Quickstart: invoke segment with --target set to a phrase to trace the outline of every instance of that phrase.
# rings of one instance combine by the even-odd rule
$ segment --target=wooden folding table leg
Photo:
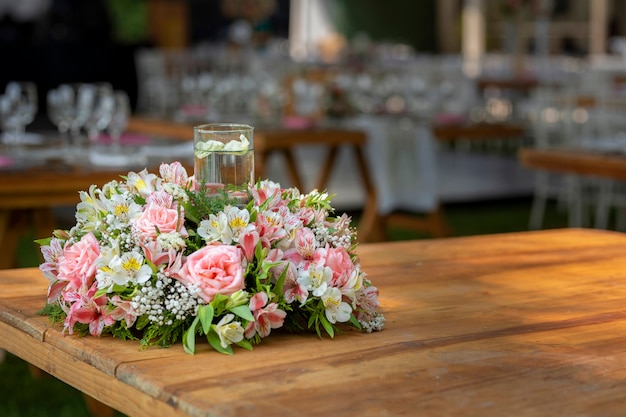
[[[290,149],[282,149],[282,151],[286,161],[288,170],[295,187],[304,192],[303,185],[299,173],[293,154]]]
[[[338,153],[339,147],[337,146],[331,146],[328,150],[319,178],[316,184],[316,187],[320,192],[325,190],[329,179],[331,171],[336,159]]]
[[[382,240],[386,240],[386,235],[384,221],[378,212],[378,206],[377,191],[371,178],[369,170],[363,151],[362,147],[354,144],[353,148],[359,169],[362,181],[367,195],[362,214],[359,227],[359,240],[363,242],[372,242]]]

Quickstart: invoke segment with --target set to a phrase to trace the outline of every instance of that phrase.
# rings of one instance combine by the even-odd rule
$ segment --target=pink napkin
[[[182,106],[181,107],[181,111],[183,115],[191,117],[196,116],[205,116],[208,112],[208,107],[203,105],[191,104],[186,104]]]
[[[12,166],[14,163],[13,159],[11,158],[0,155],[0,168],[4,168]]]
[[[437,125],[456,125],[463,124],[466,120],[465,116],[461,114],[447,113],[441,113],[434,116],[434,123]]]
[[[298,116],[287,116],[283,118],[282,123],[283,127],[291,129],[305,129],[310,128],[314,126],[316,122],[310,118]]]

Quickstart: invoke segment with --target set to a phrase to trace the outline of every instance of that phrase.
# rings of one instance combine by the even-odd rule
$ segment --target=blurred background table
[[[620,153],[609,153],[598,150],[567,148],[551,148],[547,149],[531,148],[524,148],[519,150],[519,156],[521,163],[529,168],[591,176],[597,176],[626,181],[626,154]]]
[[[192,148],[184,145],[181,153],[181,143],[169,143],[161,140],[147,141],[140,148],[133,146],[128,148],[127,152],[143,153],[141,160],[133,164],[118,166],[111,165],[111,155],[91,155],[87,152],[72,159],[67,159],[64,151],[59,149],[53,136],[36,147],[25,147],[11,158],[5,156],[0,172],[0,251],[3,255],[0,259],[0,268],[16,267],[16,255],[19,249],[18,241],[24,237],[40,238],[49,237],[56,226],[56,221],[53,209],[60,206],[75,206],[80,200],[78,191],[88,191],[91,185],[101,186],[112,180],[118,179],[132,170],[139,171],[146,167],[156,171],[161,162],[171,162],[178,159],[189,172],[193,172]],[[96,162],[99,157],[103,158],[101,162]]]

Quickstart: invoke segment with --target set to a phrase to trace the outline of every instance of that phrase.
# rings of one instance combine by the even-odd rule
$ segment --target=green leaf
[[[202,325],[202,329],[204,334],[208,334],[213,320],[214,315],[214,311],[213,306],[209,304],[210,305],[206,305],[200,306],[198,310],[197,317]]]
[[[253,346],[252,345],[248,340],[244,339],[243,340],[235,344],[238,346],[248,350],[253,350]]]
[[[354,326],[360,330],[362,329],[362,327],[358,320],[352,312],[350,316],[350,321]]]
[[[196,328],[199,321],[199,317],[196,317],[189,328],[184,332],[183,337],[183,347],[185,352],[193,355],[195,351],[195,338]]]
[[[231,346],[230,345],[226,347],[227,348],[222,347],[219,337],[215,331],[211,330],[207,335],[207,339],[211,346],[216,350],[221,353],[232,355],[233,355],[233,351]]]
[[[49,246],[52,239],[52,237],[48,237],[48,238],[37,239],[33,242],[41,246]]]
[[[332,324],[327,320],[325,316],[320,315],[319,317],[322,325],[331,338],[334,338],[334,328]]]
[[[242,318],[249,321],[254,321],[254,318],[248,306],[249,305],[243,304],[245,305],[241,305],[230,308],[229,311]]]
[[[274,292],[280,296],[278,297],[283,297],[283,291],[284,283],[286,276],[288,268],[286,267],[285,267],[282,272],[277,281],[274,288]]]

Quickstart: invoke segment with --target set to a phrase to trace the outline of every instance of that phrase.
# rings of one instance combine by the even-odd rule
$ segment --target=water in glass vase
[[[210,152],[205,158],[194,157],[194,169],[198,186],[202,185],[216,192],[224,188],[229,196],[236,200],[236,204],[242,206],[246,205],[249,200],[248,186],[254,182],[254,150],[250,149],[243,152],[226,152],[220,151]]]

